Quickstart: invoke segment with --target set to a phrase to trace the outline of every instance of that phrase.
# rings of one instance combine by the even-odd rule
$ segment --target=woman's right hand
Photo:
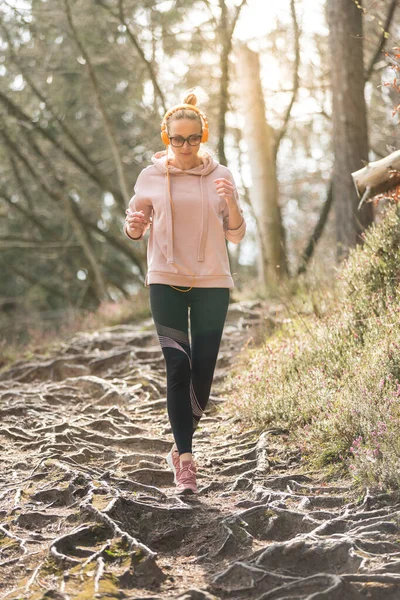
[[[129,209],[126,209],[126,221],[130,230],[136,229],[137,230],[139,229],[142,233],[148,223],[146,219],[142,210],[133,212]]]

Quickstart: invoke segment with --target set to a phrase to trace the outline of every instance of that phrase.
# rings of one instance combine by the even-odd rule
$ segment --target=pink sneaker
[[[173,446],[170,451],[166,457],[166,460],[169,466],[170,467],[174,474],[174,482],[176,485],[177,481],[177,473],[180,469],[180,462],[179,453],[177,449]]]
[[[182,465],[177,474],[177,479],[176,494],[197,494],[198,490],[196,482],[196,471],[197,471],[195,463],[190,460],[182,461]]]

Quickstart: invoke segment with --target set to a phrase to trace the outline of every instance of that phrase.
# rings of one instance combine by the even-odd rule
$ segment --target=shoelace
[[[184,468],[192,468],[196,474],[197,467],[197,465],[196,461],[192,461],[192,463],[186,467]],[[182,467],[179,468],[182,469]]]
[[[188,482],[191,478],[191,474],[197,475],[196,474],[196,472],[192,464],[180,468],[179,479],[179,483],[182,484]]]

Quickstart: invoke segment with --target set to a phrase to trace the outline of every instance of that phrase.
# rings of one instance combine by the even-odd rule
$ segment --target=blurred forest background
[[[144,289],[147,238],[139,244],[128,241],[122,230],[126,208],[139,172],[149,164],[153,153],[163,149],[159,125],[166,110],[181,100],[186,89],[199,86],[208,92],[207,101],[198,103],[209,119],[210,137],[207,148],[232,170],[240,192],[248,226],[246,236],[238,246],[227,243],[235,283],[234,298],[271,294],[277,281],[284,286],[309,273],[327,282],[350,248],[362,240],[362,231],[380,215],[370,202],[357,212],[359,198],[350,174],[371,161],[382,159],[399,148],[400,134],[396,107],[399,103],[395,58],[400,36],[400,11],[397,0],[366,1],[342,0],[286,0],[273,4],[260,0],[161,0],[3,0],[0,6],[0,322],[1,350],[79,328],[149,315],[148,290]]]

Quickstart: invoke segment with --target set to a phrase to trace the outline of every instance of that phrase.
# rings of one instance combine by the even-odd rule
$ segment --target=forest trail
[[[79,333],[54,347],[49,355],[18,363],[0,376],[0,591],[0,598],[31,600],[88,600],[99,598],[207,600],[233,598],[240,600],[311,600],[400,599],[400,505],[394,505],[386,495],[370,496],[358,501],[349,492],[350,480],[332,486],[322,481],[318,473],[305,472],[297,450],[288,445],[284,431],[270,429],[261,434],[241,429],[239,421],[226,412],[222,390],[224,380],[242,347],[256,337],[257,328],[267,319],[280,318],[264,303],[260,301],[230,304],[208,409],[194,438],[194,452],[198,467],[199,496],[174,497],[173,476],[164,459],[173,442],[167,416],[164,360],[151,318],[138,325],[115,326],[95,333]]]

